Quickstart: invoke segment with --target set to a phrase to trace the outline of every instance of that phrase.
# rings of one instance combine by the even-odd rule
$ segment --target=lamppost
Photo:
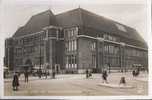
[[[125,68],[124,61],[124,51],[125,43],[121,42],[120,46],[121,44],[121,53],[120,51],[121,55],[121,72],[123,72],[123,65]],[[126,67],[125,70],[126,72]]]
[[[103,70],[103,67],[104,67],[104,38],[101,38],[101,37],[97,37],[97,39],[98,41],[97,41],[99,45],[98,46],[97,48],[98,48],[99,51],[99,48],[100,48],[100,41],[102,44],[101,44],[102,45],[102,68],[101,65],[100,66],[101,67],[101,74]],[[98,66],[99,66],[99,58],[101,58],[101,57],[99,57],[100,55],[98,54]],[[100,53],[98,52],[98,53]]]
[[[40,59],[38,60],[40,60],[39,73],[39,78],[41,78],[42,71],[41,66],[41,35],[40,37],[40,46],[39,44],[40,48],[39,46],[40,51],[39,49],[40,53],[39,57],[40,55]]]

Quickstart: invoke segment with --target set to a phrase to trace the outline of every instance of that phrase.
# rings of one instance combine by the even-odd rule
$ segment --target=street
[[[44,77],[40,79],[37,77],[29,77],[29,82],[27,83],[24,82],[24,75],[21,75],[19,79],[20,81],[19,91],[13,91],[12,88],[12,79],[5,79],[4,85],[4,95],[7,96],[110,96],[127,95],[125,96],[136,95],[148,95],[148,75],[144,73],[142,73],[136,78],[134,78],[130,72],[126,72],[128,73],[113,73],[109,74],[108,79],[109,85],[116,84],[114,85],[118,85],[121,77],[124,76],[126,79],[127,85],[133,87],[131,88],[122,88],[110,87],[102,85],[98,85],[102,83],[102,81],[101,74],[93,74],[93,76],[88,79],[86,79],[85,74],[62,74],[56,75],[56,79],[51,79],[49,75],[47,79]]]

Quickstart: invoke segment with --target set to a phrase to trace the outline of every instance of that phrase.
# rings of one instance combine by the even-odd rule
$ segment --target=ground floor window
[[[96,68],[96,55],[92,55],[92,67],[95,68]]]
[[[77,67],[77,60],[76,55],[67,55],[66,58],[66,68],[68,69],[73,68],[71,69],[76,69]]]

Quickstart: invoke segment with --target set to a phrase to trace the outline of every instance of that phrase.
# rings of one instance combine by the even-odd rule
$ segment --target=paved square
[[[5,79],[4,88],[4,95],[7,96],[105,96],[112,95],[110,96],[127,95],[127,96],[134,95],[148,95],[148,78],[147,74],[143,73],[142,73],[136,78],[132,77],[132,74],[130,73],[112,73],[108,75],[108,80],[110,87],[102,85],[100,86],[99,84],[103,83],[102,82],[101,74],[93,74],[93,76],[88,79],[85,78],[85,74],[64,74],[56,75],[56,79],[51,79],[49,76],[46,80],[44,76],[44,78],[40,79],[37,77],[29,77],[29,82],[27,83],[24,82],[24,75],[21,75],[19,79],[20,81],[19,91],[13,91],[12,88],[12,79]],[[113,84],[118,85],[120,80],[121,75],[126,77],[127,85],[134,87],[132,88],[118,88],[112,87]]]

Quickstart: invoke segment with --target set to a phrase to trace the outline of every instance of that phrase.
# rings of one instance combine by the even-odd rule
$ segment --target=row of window
[[[73,28],[64,29],[64,36],[68,38],[70,38],[74,36],[77,36],[78,32],[78,27],[71,27]]]
[[[66,68],[77,68],[77,60],[76,55],[70,55],[66,56]]]
[[[31,36],[22,38],[20,39],[16,39],[14,42],[15,45],[23,45],[34,44],[32,43],[36,44],[34,43],[39,43],[39,41],[43,39],[44,37],[45,39],[45,34],[38,34]]]
[[[96,55],[92,55],[92,67],[96,68]]]
[[[34,35],[33,36],[25,37],[20,39],[16,39],[14,42],[15,45],[26,45],[35,43],[39,43],[38,42],[46,37],[46,34],[44,33],[40,34],[42,33]],[[74,28],[65,29],[64,32],[65,36],[69,38],[74,37],[72,36],[77,36],[78,32],[78,27],[72,27]],[[63,36],[62,32],[58,32],[56,29],[51,29],[47,31],[49,32],[48,37],[58,37],[56,36],[60,37],[64,37]]]
[[[91,42],[90,47],[91,45],[91,50],[94,51],[96,50],[96,42]]]
[[[70,68],[75,69],[77,68],[77,64],[66,64],[66,68],[68,69],[72,69]]]
[[[140,57],[144,57],[148,54],[146,52],[139,50],[130,48],[126,48],[128,49],[125,49],[125,55],[128,56],[133,56]]]
[[[134,63],[135,64],[139,64],[144,65],[145,61],[146,62],[145,58],[143,61],[143,59],[139,59],[135,58],[137,59],[125,59],[125,65],[128,67],[132,67]]]
[[[120,53],[120,48],[117,46],[109,45],[105,45],[104,48],[104,52],[109,54],[113,54],[116,55]]]
[[[66,49],[66,51],[76,51],[77,49],[77,40],[70,40],[65,43]]]
[[[29,54],[36,52],[40,52],[40,46],[34,46],[36,47],[28,46],[30,47],[22,48],[16,48],[15,51],[15,55],[17,56]],[[42,46],[41,48],[41,53],[44,52]]]
[[[120,57],[118,56],[113,56],[115,55],[111,56],[104,56],[104,63],[106,64],[110,64],[110,66],[115,67],[119,67],[120,65]]]
[[[119,38],[118,37],[107,34],[104,34],[103,37],[105,40],[115,41],[119,42]]]

